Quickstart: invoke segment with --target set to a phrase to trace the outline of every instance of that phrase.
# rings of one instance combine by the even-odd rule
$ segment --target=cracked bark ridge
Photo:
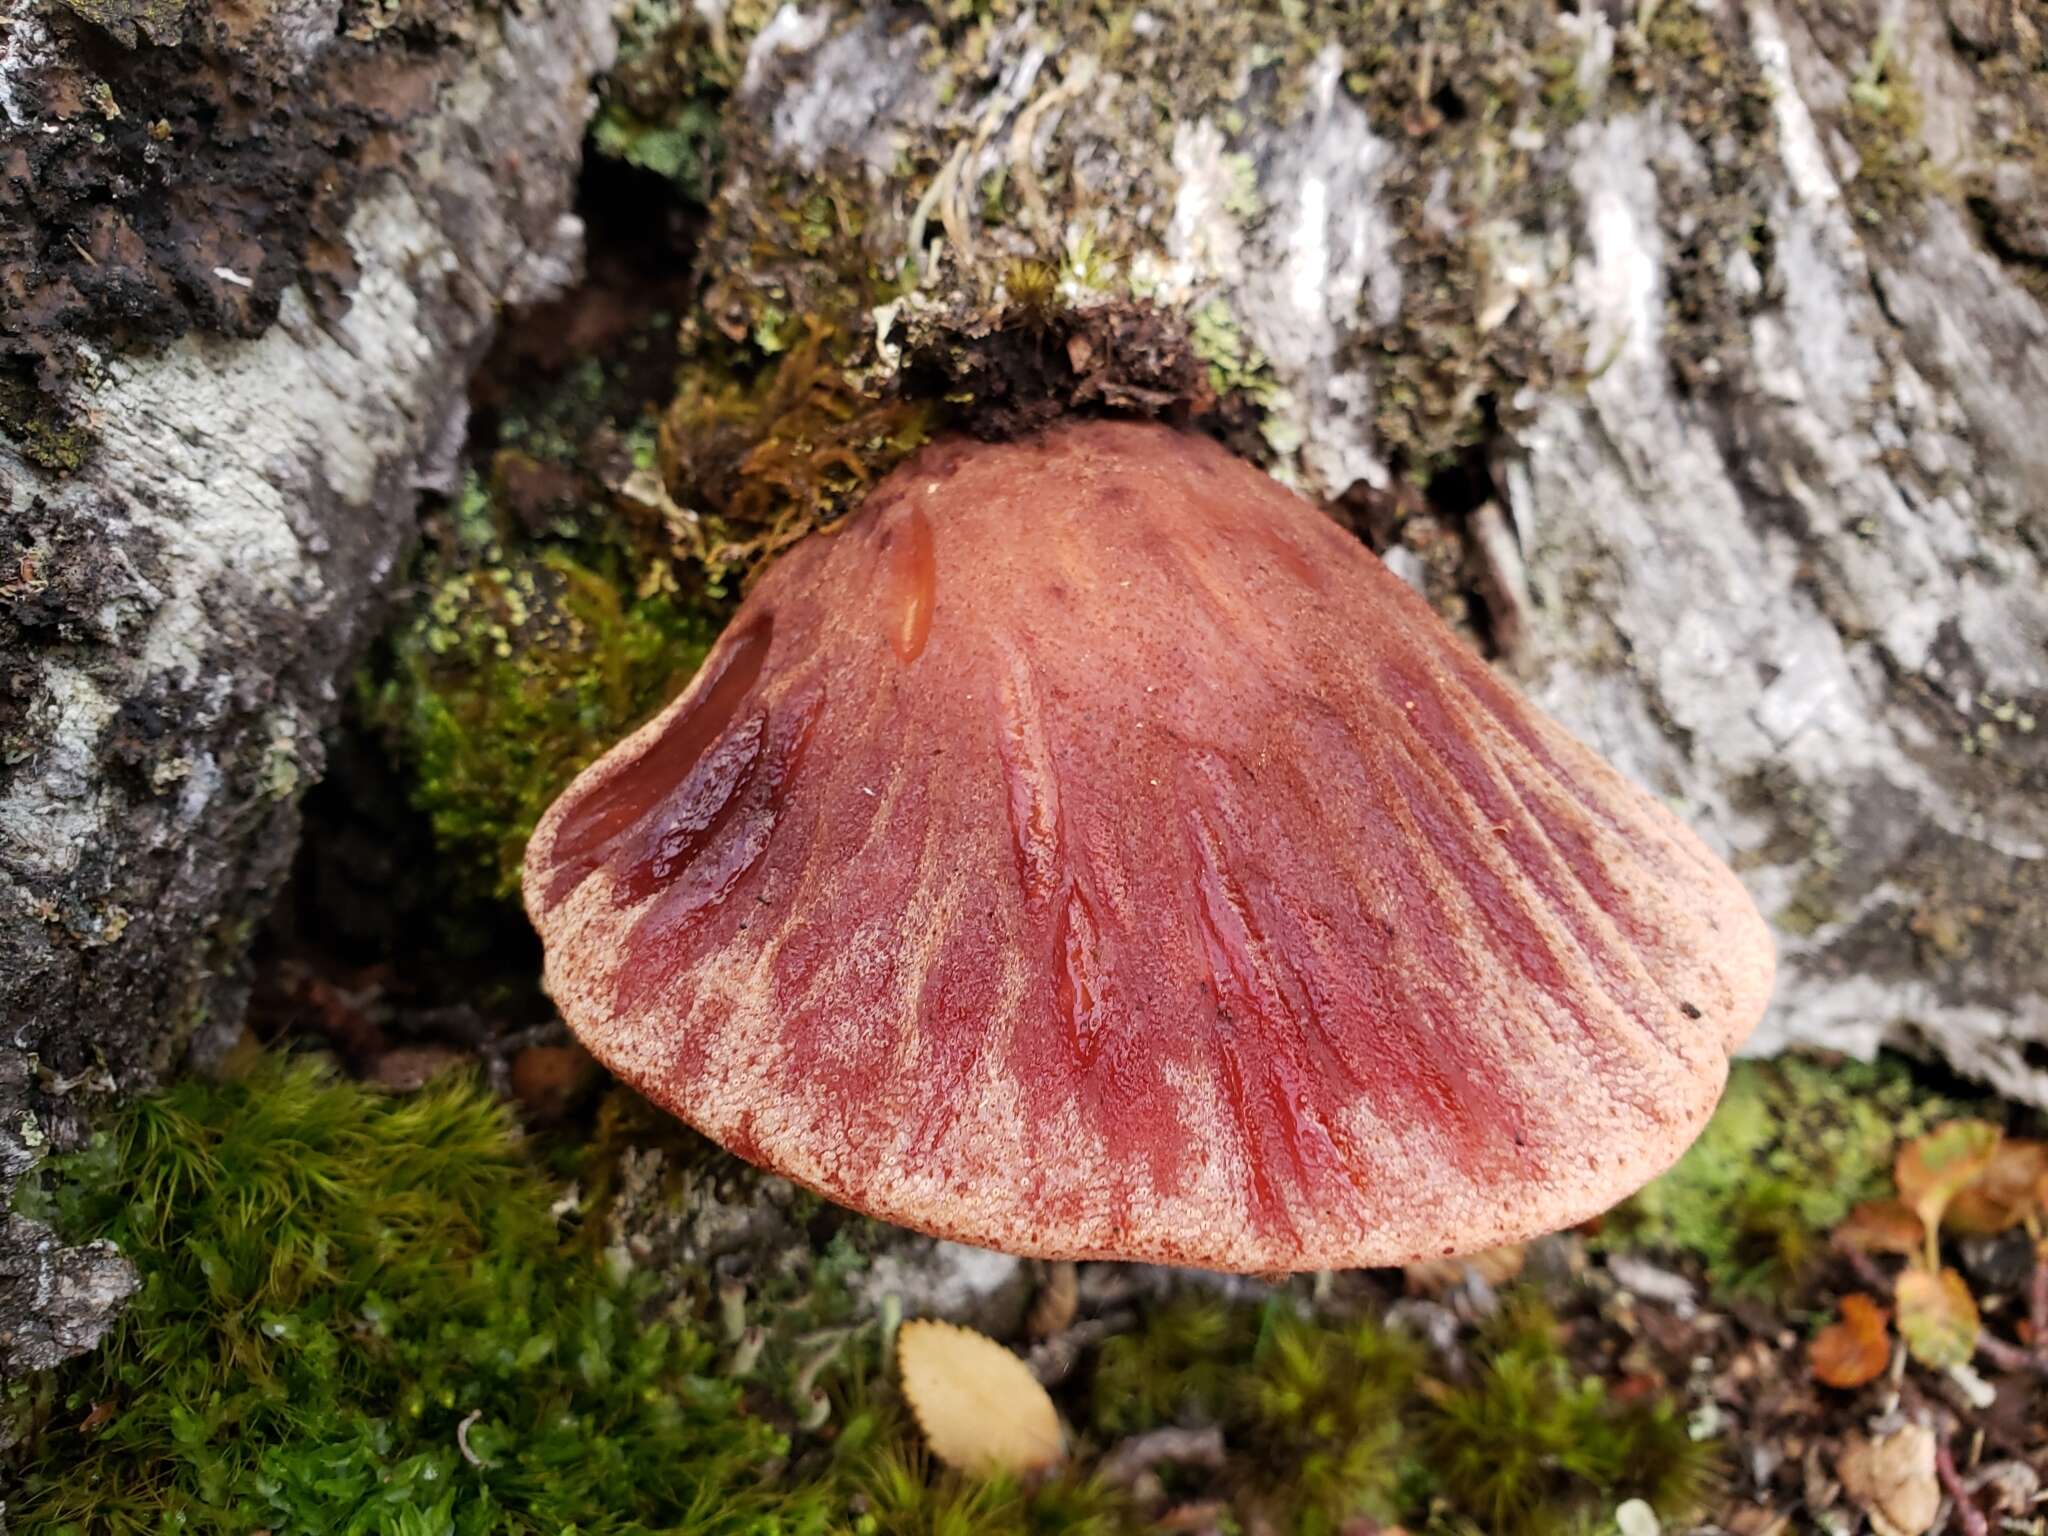
[[[27,390],[91,437],[67,473],[22,432],[0,442],[0,1043],[0,1198],[45,1151],[73,1139],[83,1097],[141,1089],[201,1032],[232,1033],[242,1004],[241,951],[293,856],[299,791],[321,772],[320,738],[412,535],[417,491],[450,478],[463,427],[465,383],[502,305],[535,300],[573,277],[581,234],[569,206],[593,77],[615,45],[605,0],[554,0],[497,10],[443,4],[366,7],[311,0],[269,8],[246,35],[230,35],[242,11],[97,0],[64,10],[14,5],[0,58],[0,176],[16,201],[33,185],[45,224],[11,222],[1,265],[74,240],[86,258],[12,285],[0,329],[17,405]],[[0,1227],[0,1373],[42,1365],[91,1342],[124,1291],[116,1258],[60,1246],[31,1221]],[[81,91],[106,143],[50,178],[35,170],[41,140],[76,134]],[[198,159],[155,176],[145,152],[153,141]]]
[[[1461,535],[1506,666],[1568,727],[1665,800],[1739,871],[1781,941],[1780,987],[1756,1047],[1916,1048],[2033,1103],[2048,1103],[2048,539],[2047,278],[2027,221],[2048,111],[2042,35],[2008,7],[1996,38],[1966,0],[1743,0],[1716,7],[1501,7],[1498,21],[1437,42],[1431,88],[1418,99],[1413,64],[1429,9],[1390,7],[1386,38],[1343,38],[1341,18],[1294,23],[1206,0],[1182,23],[1065,38],[1002,6],[948,78],[933,75],[931,30],[877,10],[787,10],[755,40],[733,116],[732,174],[709,237],[715,302],[738,314],[797,265],[745,244],[751,209],[776,186],[827,172],[860,186],[870,247],[914,249],[922,284],[890,309],[895,325],[984,303],[1006,260],[1036,254],[1085,290],[1080,248],[1114,261],[1097,298],[1134,291],[1197,316],[1221,370],[1251,373],[1276,461],[1325,499],[1383,495],[1447,448],[1482,443],[1493,497]],[[1203,48],[1278,63],[1205,67]],[[1421,575],[1424,561],[1397,547],[1389,564]],[[1476,34],[1492,52],[1453,57]]]

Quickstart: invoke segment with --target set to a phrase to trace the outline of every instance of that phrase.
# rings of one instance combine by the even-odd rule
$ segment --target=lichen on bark
[[[505,12],[468,4],[315,4],[266,7],[10,5],[0,55],[0,194],[15,212],[0,239],[0,413],[26,435],[0,438],[0,742],[0,1126],[32,1156],[75,1140],[88,1104],[147,1086],[194,1042],[238,1030],[249,942],[294,855],[299,796],[323,767],[322,735],[415,527],[417,486],[445,475],[469,369],[485,346],[496,305],[534,299],[573,270],[578,226],[565,215],[591,75],[608,53],[609,19],[599,0],[558,0]],[[8,1333],[89,1343],[91,1330],[52,1307],[52,1281],[93,1255],[43,1248],[26,1219],[0,1232]]]

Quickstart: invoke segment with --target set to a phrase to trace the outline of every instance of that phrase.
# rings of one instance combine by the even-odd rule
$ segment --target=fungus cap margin
[[[1678,820],[1496,677],[1397,577],[1317,509],[1208,440],[1156,426],[1089,421],[1013,444],[935,443],[894,472],[847,522],[796,547],[764,575],[688,691],[579,778],[545,816],[528,849],[524,883],[557,1006],[591,1051],[639,1090],[740,1154],[866,1213],[964,1242],[1046,1257],[1138,1259],[1258,1272],[1377,1264],[1480,1249],[1569,1225],[1609,1206],[1671,1163],[1702,1127],[1772,985],[1769,933],[1733,875]]]

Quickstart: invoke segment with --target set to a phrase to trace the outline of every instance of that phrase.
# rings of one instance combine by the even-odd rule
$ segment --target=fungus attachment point
[[[1702,1126],[1771,989],[1767,931],[1734,877],[1675,818],[1494,676],[1379,560],[1311,506],[1209,441],[1155,426],[1091,422],[1010,445],[936,443],[882,484],[839,534],[802,542],[766,574],[688,692],[574,783],[533,835],[524,880],[554,999],[587,1047],[640,1090],[743,1155],[870,1214],[964,1241],[1044,1257],[1140,1259],[1260,1272],[1407,1262],[1513,1242],[1593,1215],[1669,1164]]]

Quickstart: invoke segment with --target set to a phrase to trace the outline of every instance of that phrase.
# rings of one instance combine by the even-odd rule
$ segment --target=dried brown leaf
[[[1911,1257],[1922,1249],[1925,1231],[1919,1217],[1899,1201],[1876,1201],[1857,1205],[1834,1230],[1833,1239],[1837,1244],[1867,1252],[1900,1254]]]
[[[1980,1324],[1976,1303],[1960,1273],[1947,1267],[1937,1273],[1914,1267],[1900,1276],[1896,1292],[1898,1329],[1914,1359],[1930,1368],[1943,1369],[1968,1362],[1975,1352]]]
[[[1957,1192],[1946,1210],[1942,1223],[1950,1230],[1964,1234],[1996,1234],[2021,1223],[2030,1210],[2040,1210],[2043,1184],[2048,1182],[2048,1142],[2013,1138],[2001,1140],[1980,1178]]]
[[[934,1455],[945,1464],[974,1474],[1027,1473],[1051,1466],[1061,1459],[1065,1445],[1054,1403],[1021,1358],[984,1335],[946,1323],[920,1320],[904,1324],[898,1335],[897,1355],[903,1393]]]
[[[1844,1490],[1866,1512],[1876,1536],[1921,1536],[1931,1528],[1940,1508],[1941,1493],[1935,1465],[1935,1440],[1932,1431],[1922,1425],[1910,1424],[1872,1441],[1856,1435],[1849,1440],[1839,1460],[1836,1471]]]
[[[1883,1372],[1891,1354],[1887,1312],[1868,1296],[1860,1293],[1847,1296],[1841,1304],[1841,1320],[1818,1332],[1809,1345],[1809,1356],[1814,1376],[1828,1386],[1847,1389],[1863,1386]]]
[[[1906,1144],[1896,1156],[1894,1172],[1899,1198],[1918,1215],[1930,1232],[1939,1226],[1946,1207],[1958,1193],[1977,1181],[1990,1166],[2002,1138],[2000,1127],[1982,1120],[1958,1119],[1944,1124]]]

